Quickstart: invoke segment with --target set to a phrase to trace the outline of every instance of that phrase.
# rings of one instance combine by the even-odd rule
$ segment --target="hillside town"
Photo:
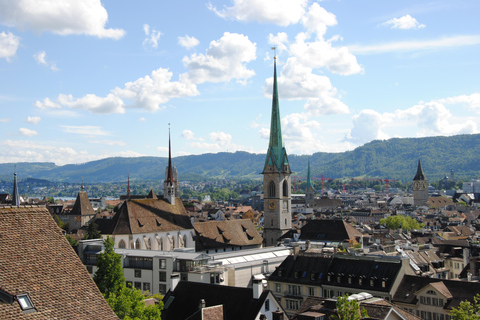
[[[19,195],[16,172],[11,193],[0,194],[0,319],[108,319],[116,317],[92,279],[99,269],[99,256],[106,250],[105,239],[112,239],[114,251],[120,258],[126,285],[161,298],[147,303],[163,304],[162,319],[215,319],[330,320],[339,312],[338,301],[345,296],[354,301],[366,312],[365,319],[406,319],[453,320],[452,311],[466,301],[474,302],[475,295],[480,292],[480,208],[480,181],[463,183],[463,190],[440,191],[432,188],[419,158],[412,178],[412,190],[387,190],[379,192],[368,188],[354,193],[346,191],[315,189],[309,163],[305,190],[293,193],[292,174],[281,128],[275,60],[270,138],[263,169],[263,190],[245,193],[241,201],[217,202],[211,199],[181,199],[181,174],[172,163],[170,136],[169,141],[169,161],[165,171],[165,179],[155,183],[162,186],[163,194],[156,194],[154,184],[147,196],[133,193],[128,182],[121,197],[113,200],[88,196],[82,183],[73,201],[48,201],[48,193],[42,198],[24,198]]]

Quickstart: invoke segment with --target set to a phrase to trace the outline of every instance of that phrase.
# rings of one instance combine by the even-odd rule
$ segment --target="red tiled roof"
[[[36,312],[24,314],[17,300],[12,303],[0,301],[0,320],[16,319],[118,319],[105,300],[80,260],[45,207],[10,207],[0,209],[0,290],[12,296],[27,293],[34,305]]]

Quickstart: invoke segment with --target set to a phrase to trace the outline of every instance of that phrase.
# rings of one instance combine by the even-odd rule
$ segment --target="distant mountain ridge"
[[[424,171],[428,179],[432,181],[438,180],[453,170],[456,178],[470,179],[480,177],[480,134],[445,137],[407,138],[395,138],[387,140],[376,140],[350,151],[339,153],[327,153],[321,152],[310,155],[288,155],[291,169],[300,177],[306,177],[309,157],[312,177],[341,178],[363,177],[396,179],[404,182],[412,180],[417,168],[417,160],[421,159]],[[93,183],[126,181],[129,173],[131,180],[137,181],[148,180],[163,180],[168,159],[164,157],[149,157],[127,158],[113,157],[80,164],[74,164],[59,166],[49,162],[41,163],[15,163],[19,179],[33,178],[57,181],[80,182]],[[260,179],[265,159],[265,154],[254,154],[239,151],[234,153],[224,152],[174,157],[173,162],[178,170],[180,180],[199,180],[224,178],[233,179],[243,178],[250,179]],[[14,163],[0,164],[0,180],[11,180],[13,176]],[[288,142],[286,148],[288,153]]]

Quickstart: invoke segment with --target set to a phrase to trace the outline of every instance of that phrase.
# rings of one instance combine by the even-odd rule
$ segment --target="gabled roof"
[[[25,315],[17,301],[6,302],[0,298],[0,320],[19,319],[118,319],[110,308],[77,255],[68,242],[45,207],[14,207],[0,209],[0,291],[11,297],[27,293],[37,311]]]
[[[95,212],[88,198],[87,192],[83,191],[79,191],[81,192],[78,192],[76,200],[72,210],[70,213],[72,215],[93,215],[96,213]]]
[[[189,229],[193,229],[190,219],[181,201],[178,197],[173,206],[162,199],[142,199],[126,200],[119,209],[113,218],[106,223],[102,223],[100,230],[102,234],[135,234],[181,230]]]
[[[248,219],[238,219],[234,220],[212,221],[195,223],[194,226],[196,238],[196,250],[198,251],[215,248],[233,246],[248,246],[261,245],[263,240],[252,221]]]
[[[429,285],[435,284],[433,287],[441,292],[446,292],[444,288],[438,283],[442,282],[445,287],[450,293],[452,297],[445,302],[444,309],[450,309],[454,307],[457,308],[461,302],[467,300],[473,302],[474,293],[480,292],[480,282],[472,282],[453,280],[440,279],[434,278],[405,275],[396,292],[392,300],[394,303],[415,304],[417,303],[419,299],[416,294],[419,291]]]
[[[264,291],[261,295],[259,299],[253,299],[253,288],[244,288],[202,283],[186,281],[180,281],[173,291],[169,291],[164,297],[163,301],[165,306],[162,312],[162,320],[169,320],[186,319],[198,312],[201,299],[204,299],[206,307],[223,305],[224,319],[235,320],[245,320],[256,319],[270,291]]]

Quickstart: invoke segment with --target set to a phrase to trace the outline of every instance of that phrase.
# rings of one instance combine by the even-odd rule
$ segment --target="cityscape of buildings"
[[[432,190],[419,159],[411,192],[398,190],[379,195],[373,190],[355,193],[317,192],[313,186],[309,163],[305,193],[292,194],[292,170],[282,135],[275,59],[270,137],[263,169],[263,190],[246,195],[242,201],[224,202],[180,199],[180,173],[172,163],[170,136],[169,141],[169,159],[160,195],[153,190],[142,195],[132,193],[129,181],[123,196],[113,200],[89,197],[82,185],[72,202],[48,202],[44,199],[20,199],[15,172],[12,193],[0,197],[0,244],[2,273],[0,277],[0,319],[23,319],[35,313],[40,318],[108,319],[114,316],[90,279],[97,270],[97,257],[105,249],[103,239],[113,238],[115,252],[120,255],[126,284],[142,291],[163,296],[162,319],[271,319],[325,320],[335,313],[337,299],[345,295],[358,301],[370,319],[407,319],[450,320],[452,310],[465,300],[473,301],[475,294],[480,292],[479,215],[480,182],[464,183],[464,190],[442,195]],[[91,227],[99,232],[101,238],[84,240]],[[78,242],[73,255],[63,234]],[[395,218],[400,224],[395,227],[388,226]],[[55,292],[57,296],[46,294],[47,289]]]

